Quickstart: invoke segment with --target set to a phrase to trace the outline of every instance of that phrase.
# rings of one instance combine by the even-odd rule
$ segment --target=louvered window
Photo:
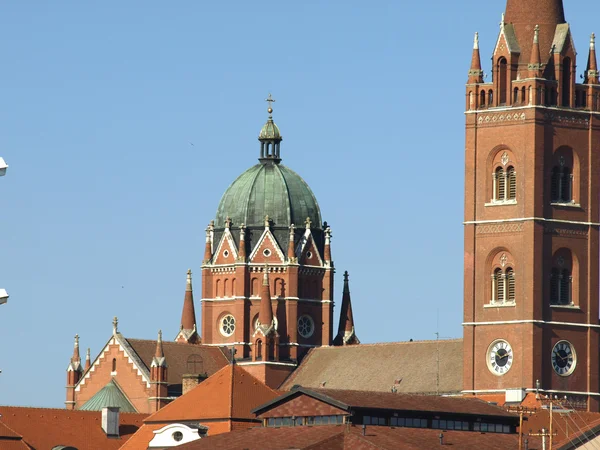
[[[508,188],[508,199],[511,200],[515,200],[516,198],[516,173],[514,167],[509,167],[507,172]]]
[[[559,280],[560,278],[558,269],[553,269],[551,273],[550,282],[550,304],[559,304]]]
[[[572,199],[571,187],[572,183],[571,176],[571,171],[565,167],[562,173],[562,179],[561,200],[564,202],[570,202]]]
[[[572,183],[573,183],[571,170],[567,167],[559,168],[560,167],[555,167],[552,172],[551,183],[551,198],[552,202],[559,202],[566,203],[572,201]]]
[[[503,170],[499,167],[495,172],[496,180],[496,192],[495,199],[499,201],[505,200],[506,196],[505,188],[506,184],[505,174]]]
[[[567,270],[563,270],[561,274],[560,283],[559,300],[559,304],[564,305],[568,305],[571,301],[571,273]]]
[[[514,271],[510,268],[509,267],[506,271],[505,280],[507,292],[506,295],[506,301],[511,302],[515,302],[515,282]]]
[[[494,273],[493,294],[493,302],[504,302],[504,279],[503,274],[501,269],[496,269]]]

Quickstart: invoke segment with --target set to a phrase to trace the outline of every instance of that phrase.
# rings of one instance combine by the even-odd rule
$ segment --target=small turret
[[[297,259],[295,253],[295,228],[294,224],[291,224],[289,228],[290,228],[290,232],[287,255],[290,262],[294,262],[298,260]]]
[[[238,254],[238,258],[237,258],[239,262],[245,262],[247,257],[246,252],[245,231],[245,225],[243,224],[239,226],[240,232],[240,240]]]
[[[168,390],[167,383],[168,367],[164,353],[162,338],[162,331],[159,330],[156,345],[155,354],[152,360],[151,366],[150,381],[152,391],[152,395],[149,399],[151,404],[152,410],[156,411],[164,406],[168,403]]]
[[[277,164],[281,161],[280,150],[280,144],[282,140],[282,137],[278,127],[274,122],[272,116],[273,110],[272,105],[275,101],[269,93],[269,97],[265,100],[269,103],[268,111],[269,115],[267,121],[261,130],[258,138],[261,144],[261,148],[259,161],[263,164],[273,163]]]
[[[481,64],[479,45],[479,40],[478,33],[475,33],[473,49],[471,65],[469,72],[468,84],[483,83],[483,72]]]
[[[530,61],[528,65],[528,73],[529,77],[533,78],[537,78],[542,76],[542,68],[540,51],[539,40],[539,34],[540,28],[537,24],[534,29],[534,35],[531,54]]]
[[[206,231],[205,250],[204,254],[203,263],[208,263],[212,257],[212,236],[214,228],[214,224],[211,220],[211,222],[205,231]]]
[[[188,269],[186,279],[186,284],[180,329],[180,330],[175,340],[178,342],[193,343],[199,343],[202,341],[196,331],[196,321],[192,283],[192,274],[191,269]]]
[[[91,365],[91,359],[90,348],[87,348],[85,365],[84,370],[84,372],[86,372],[90,369]]]
[[[67,369],[67,386],[66,384],[67,394],[65,403],[67,409],[75,409],[75,387],[80,380],[83,373],[83,369],[81,365],[81,360],[79,350],[79,335],[75,335],[74,341],[74,350]]]
[[[330,266],[332,261],[330,243],[332,235],[331,234],[331,228],[325,224],[325,234],[324,255],[324,262]]]
[[[263,280],[260,293],[260,308],[257,326],[253,335],[254,341],[253,361],[279,361],[279,336],[275,327],[275,323],[272,305],[268,273],[268,266],[265,266]]]

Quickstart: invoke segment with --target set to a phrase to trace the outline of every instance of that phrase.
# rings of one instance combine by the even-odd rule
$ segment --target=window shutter
[[[569,270],[563,270],[562,274],[562,278],[560,280],[560,304],[565,305],[569,304],[571,301],[571,274]]]
[[[509,195],[509,199],[512,200],[516,199],[516,173],[514,168],[510,167],[508,170]]]
[[[504,282],[501,269],[497,269],[496,268],[494,280],[495,278],[495,296],[493,299],[494,301],[499,302],[503,301],[504,297]]]
[[[514,274],[513,270],[509,268],[506,272],[506,282],[508,286],[507,287],[508,291],[507,292],[507,301],[510,302],[515,302],[515,281]]]
[[[496,169],[497,185],[496,199],[500,201],[505,200],[505,176],[504,171],[500,168]]]
[[[558,304],[559,296],[559,274],[557,269],[553,269],[551,273],[550,282],[550,304]]]
[[[560,176],[559,169],[555,167],[552,172],[551,183],[551,200],[554,202],[559,200],[559,180]]]

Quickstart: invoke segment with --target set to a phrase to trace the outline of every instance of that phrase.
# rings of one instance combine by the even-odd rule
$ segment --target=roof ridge
[[[1,419],[1,415],[0,418],[0,424],[19,437],[23,440],[23,435],[19,433],[12,428]]]
[[[331,349],[358,349],[362,347],[369,346],[387,346],[403,344],[415,344],[426,343],[449,342],[458,342],[463,341],[463,338],[451,338],[441,339],[437,340],[434,339],[430,340],[426,340],[404,341],[386,342],[372,343],[361,343],[360,345],[350,346],[327,346],[315,347],[314,350]]]

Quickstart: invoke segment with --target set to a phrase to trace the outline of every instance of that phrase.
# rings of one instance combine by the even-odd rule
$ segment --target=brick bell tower
[[[464,312],[464,394],[500,393],[510,389],[535,390],[537,380],[542,393],[567,397],[567,404],[592,411],[600,411],[599,239],[600,161],[600,92],[594,34],[590,41],[588,60],[582,84],[576,83],[576,53],[569,26],[565,19],[562,0],[508,0],[493,55],[491,81],[484,81],[476,34],[466,93],[465,257]]]
[[[202,272],[202,340],[204,344],[231,347],[235,352],[236,362],[272,387],[278,387],[310,347],[332,344],[333,281],[334,272],[330,246],[331,230],[321,219],[321,213],[315,196],[301,177],[281,163],[281,134],[272,117],[273,109],[268,107],[269,116],[259,135],[260,161],[237,178],[224,193],[218,208],[216,218],[206,230],[206,242]]]

